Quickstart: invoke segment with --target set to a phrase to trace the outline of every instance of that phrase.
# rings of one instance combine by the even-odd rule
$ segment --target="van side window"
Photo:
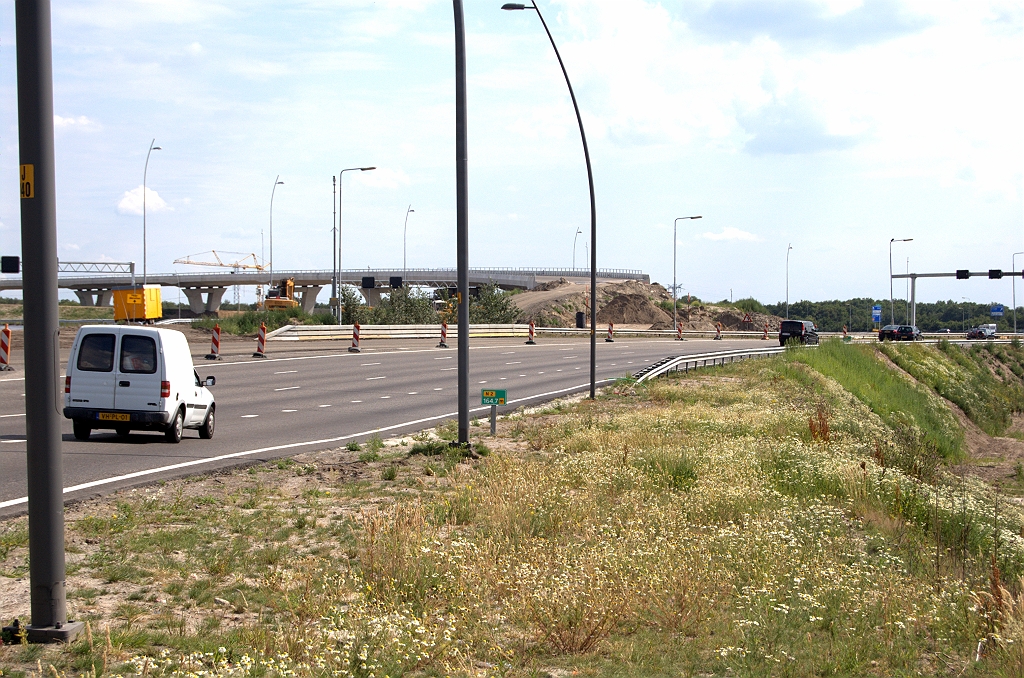
[[[77,362],[77,369],[83,371],[108,372],[113,371],[115,344],[116,338],[114,334],[89,334],[84,337],[81,344]]]
[[[156,372],[157,362],[157,353],[154,338],[135,335],[123,335],[121,343],[121,372],[151,374]]]

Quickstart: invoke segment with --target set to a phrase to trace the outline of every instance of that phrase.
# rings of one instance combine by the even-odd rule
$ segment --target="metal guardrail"
[[[291,341],[310,340],[351,339],[352,325],[288,325],[267,333],[267,339]],[[361,339],[412,338],[438,338],[440,334],[440,325],[360,325]],[[525,324],[471,324],[470,329],[472,337],[527,337],[529,326]],[[615,329],[614,337],[675,337],[676,333],[669,330]],[[535,327],[536,335],[559,336],[590,336],[590,329]],[[740,332],[722,332],[724,339],[761,339],[762,332]],[[715,336],[715,331],[686,331],[683,338],[696,339],[709,339]],[[453,324],[448,327],[448,338],[458,337],[458,327]],[[599,335],[603,338],[605,332],[599,329]],[[777,339],[769,334],[770,341]]]
[[[692,365],[693,369],[721,364],[754,358],[767,357],[785,352],[785,346],[752,349],[743,349],[676,356],[667,358],[648,366],[632,375],[641,383],[668,373],[682,370],[688,372]]]

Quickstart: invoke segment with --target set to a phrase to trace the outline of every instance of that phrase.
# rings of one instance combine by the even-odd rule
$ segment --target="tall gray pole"
[[[270,286],[273,287],[274,269],[273,238],[273,203],[277,185],[283,185],[284,182],[279,180],[280,176],[279,174],[275,179],[270,202],[269,223],[269,238],[270,260]]]
[[[672,330],[675,332],[678,324],[677,317],[677,293],[676,270],[677,232],[677,224],[679,220],[691,220],[702,219],[701,215],[687,217],[675,218],[673,224],[673,284],[672,288],[673,300],[673,323]]]
[[[1016,312],[1015,289],[1015,282],[1017,275],[1015,260],[1016,256],[1024,254],[1024,252],[1016,252],[1018,253],[1013,253],[1012,258],[1011,270],[1012,274],[1011,276],[1012,294],[1013,313],[1014,323],[1014,334],[1017,335],[1017,319]]]
[[[789,317],[789,254],[792,249],[792,246],[790,242],[787,249],[786,268],[786,319],[790,318]]]
[[[403,231],[403,276],[407,276],[406,242],[408,219],[410,213],[416,211],[412,209],[410,204],[407,209]]]
[[[146,193],[148,169],[148,163],[153,150],[161,150],[161,147],[155,147],[155,137],[151,142],[148,152],[144,168],[143,197],[143,285],[145,286],[147,282],[147,253],[146,234],[147,230],[146,223]]]
[[[596,295],[597,271],[596,238],[597,234],[596,223],[596,201],[592,168],[587,141],[581,115],[575,95],[565,67],[556,44],[539,8],[534,1],[529,7],[519,3],[506,3],[501,8],[505,10],[516,10],[533,9],[537,14],[548,37],[562,71],[572,101],[580,132],[587,171],[590,197],[591,231],[590,245],[591,275],[590,305],[591,309],[590,356],[590,399],[596,398],[596,324],[597,320]]]
[[[455,32],[456,138],[457,227],[457,299],[458,329],[458,439],[459,445],[469,445],[469,319],[468,268],[469,264],[468,183],[468,152],[466,86],[465,31],[462,0],[453,0]]]
[[[337,187],[337,176],[332,176],[332,264],[332,299],[338,299],[339,295],[338,283],[339,279],[337,261],[337,205],[336,201]],[[340,299],[338,305],[331,309],[340,325]]]
[[[51,19],[49,0],[15,0],[19,141],[21,172],[21,228],[23,267],[25,388],[27,450],[29,557],[31,610],[30,641],[67,640],[76,635],[82,624],[67,624],[64,538],[62,442],[57,383],[59,378],[58,307],[54,143],[53,125]]]

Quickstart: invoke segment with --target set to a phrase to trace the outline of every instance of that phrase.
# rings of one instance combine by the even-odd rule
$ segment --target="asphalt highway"
[[[270,358],[259,360],[236,355],[221,362],[194,361],[201,377],[216,376],[217,426],[213,440],[200,440],[197,431],[187,429],[180,445],[166,443],[160,433],[134,432],[125,440],[110,431],[94,431],[89,441],[75,441],[70,421],[64,419],[63,440],[65,498],[73,500],[127,486],[309,451],[339,447],[353,440],[364,440],[376,432],[384,438],[429,428],[457,416],[456,348],[434,349],[433,342],[390,340],[356,354],[347,352],[345,342],[335,342],[337,349],[304,352],[299,345],[275,354],[273,341],[268,347]],[[480,406],[480,390],[487,388],[507,389],[509,405],[498,412],[584,390],[589,386],[589,344],[586,338],[541,338],[536,346],[525,346],[522,339],[473,339],[470,351],[471,417],[486,418],[489,408]],[[25,432],[23,372],[0,373],[0,515],[24,512],[26,487]],[[597,377],[604,384],[666,356],[767,345],[757,340],[717,341],[621,338],[612,343],[598,342]]]

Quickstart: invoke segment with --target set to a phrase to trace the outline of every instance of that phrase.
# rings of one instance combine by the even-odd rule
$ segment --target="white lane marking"
[[[521,374],[517,376],[522,377],[528,376],[524,374]]]
[[[564,359],[569,359],[578,358],[578,355],[573,355],[575,356],[566,356],[562,358]]]
[[[499,379],[501,380],[505,380],[508,378],[503,377],[501,378]]]
[[[457,370],[458,368],[459,367],[454,367],[452,368],[443,368],[439,371],[448,371]]]
[[[539,374],[543,374],[546,372],[541,371],[539,372],[537,373]]]
[[[636,352],[623,352],[625,353],[621,353],[621,355],[631,355],[635,353]]]
[[[408,395],[416,395],[419,393],[417,392],[409,392]]]
[[[374,377],[366,378],[366,380],[375,380],[384,379],[387,377],[385,376],[376,376],[378,377]]]
[[[446,356],[444,357],[436,357],[433,359],[438,360],[446,360],[453,359],[453,356]]]
[[[364,401],[360,400],[352,400],[351,403],[361,403]]]
[[[293,386],[291,387],[287,387],[275,388],[274,391],[276,392],[280,391],[293,390],[301,388],[300,386]]]
[[[575,367],[577,368],[573,368],[576,370],[582,369],[579,367]]]
[[[484,384],[488,382],[485,380],[483,381],[477,382],[480,384]]]
[[[15,378],[0,379],[0,382],[24,381],[24,377],[13,377]],[[61,375],[62,378],[65,375]]]
[[[319,405],[319,408],[327,408],[333,406],[330,404],[323,404]]]
[[[376,363],[371,363],[361,364],[361,366],[370,366],[381,365],[381,363],[379,362],[374,362]]]
[[[440,391],[444,389],[440,388],[435,388],[432,390],[436,391]]]
[[[278,445],[215,456],[109,477],[64,488],[62,493],[66,494],[101,486],[170,471],[193,467],[220,461],[245,457],[267,452],[322,445],[417,425],[441,419],[447,419],[458,416],[458,412],[449,412],[366,431],[329,438]],[[552,391],[528,396],[507,401],[508,405],[589,388],[589,383]],[[27,496],[0,502],[0,509],[27,503]],[[490,406],[481,406],[468,410],[473,413],[489,410]],[[613,379],[597,380],[598,384],[616,381]]]
[[[505,363],[506,365],[521,364],[522,361],[514,361],[510,362],[507,362]]]
[[[503,355],[512,355],[516,353],[515,351],[509,351],[511,352],[507,352],[500,354]]]
[[[17,417],[26,416],[26,413],[20,413],[18,414],[12,414],[0,415],[0,418]]]
[[[389,399],[392,397],[390,396],[381,396],[381,399]]]
[[[295,370],[290,370],[286,371],[282,371],[274,372],[275,375],[286,374],[296,373],[299,371]]]
[[[562,351],[567,351],[574,350],[571,348],[563,348],[558,350]]]
[[[281,412],[284,413],[292,413],[298,411],[294,409],[282,409]]]
[[[633,364],[633,361],[627,361],[627,364]]]
[[[27,440],[19,439],[17,440],[0,440],[0,444],[7,444],[18,443],[27,442]]]
[[[241,415],[241,418],[255,418],[260,416],[257,414],[249,414],[247,415]]]
[[[556,369],[556,372],[562,372],[562,370],[560,369]]]

